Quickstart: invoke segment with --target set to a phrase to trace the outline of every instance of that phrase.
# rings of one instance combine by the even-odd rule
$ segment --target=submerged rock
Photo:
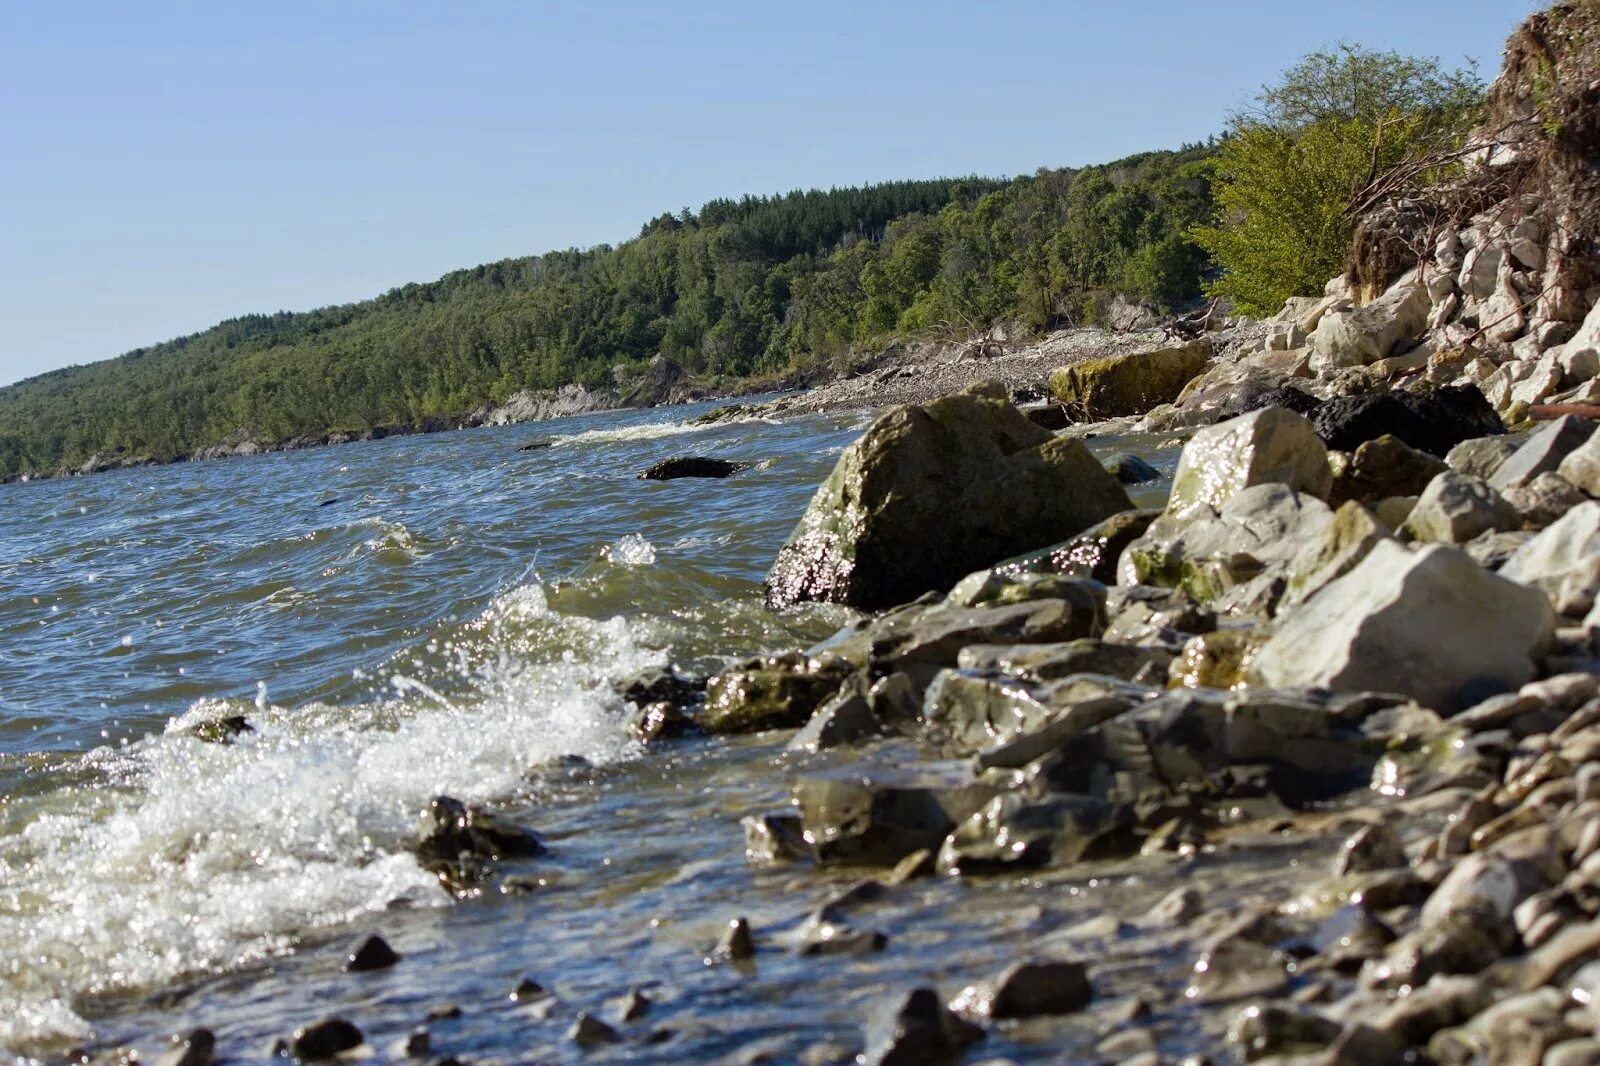
[[[1533,678],[1534,660],[1545,652],[1553,635],[1554,614],[1541,594],[1485,571],[1459,550],[1432,545],[1413,553],[1392,541],[1378,542],[1360,564],[1294,610],[1258,654],[1248,670],[1253,683],[1271,686],[1320,686],[1338,690],[1404,693],[1443,713],[1455,712],[1497,692],[1512,689]]]
[[[449,796],[439,796],[431,801],[423,817],[416,853],[423,868],[437,874],[447,887],[460,892],[486,879],[492,869],[492,863],[503,858],[531,857],[543,854],[546,849],[534,833],[477,807],[469,806]]]
[[[1159,480],[1161,476],[1160,471],[1138,456],[1128,453],[1123,453],[1110,457],[1104,464],[1107,470],[1123,485],[1141,484]]]
[[[967,987],[950,1004],[951,1010],[960,1015],[989,1019],[1019,1018],[1069,1013],[1082,1009],[1090,1003],[1093,994],[1084,963],[1069,961],[1030,961],[1013,964],[991,982]]]
[[[1204,370],[1211,357],[1211,342],[1201,339],[1183,345],[1086,361],[1056,370],[1049,379],[1053,398],[1083,421],[1143,414],[1158,405],[1176,400],[1187,384]]]
[[[908,601],[930,590],[945,590],[966,574],[1017,554],[1060,541],[1132,506],[1125,492],[1080,440],[1056,437],[1028,421],[1006,398],[1003,388],[987,382],[924,406],[899,407],[882,416],[844,454],[813,500],[766,578],[767,602],[776,609],[811,599],[873,610]]]
[[[361,1046],[364,1042],[364,1037],[360,1029],[345,1019],[334,1017],[322,1020],[298,1030],[291,1039],[289,1049],[296,1058],[308,1060],[326,1060]]]
[[[674,457],[654,464],[640,474],[639,480],[668,480],[691,478],[724,479],[751,466],[750,462],[739,462],[707,457]]]

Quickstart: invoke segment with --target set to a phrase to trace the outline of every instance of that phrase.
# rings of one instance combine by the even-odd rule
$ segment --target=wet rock
[[[1275,483],[1318,497],[1326,496],[1332,480],[1325,449],[1307,420],[1283,408],[1269,407],[1199,431],[1184,447],[1164,517],[1179,521],[1222,508],[1232,497],[1253,486]]]
[[[1179,346],[1085,361],[1053,371],[1050,380],[1052,397],[1083,421],[1143,414],[1158,405],[1176,400],[1187,384],[1205,369],[1211,355],[1211,342],[1203,339]]]
[[[1216,632],[1195,637],[1185,644],[1180,655],[1173,660],[1168,675],[1169,684],[1174,687],[1230,689],[1243,684],[1245,668],[1265,641],[1265,637],[1251,629],[1235,629]]]
[[[930,684],[924,704],[924,738],[949,756],[980,753],[980,765],[1017,767],[1036,759],[1068,739],[1126,711],[1150,695],[1147,691],[1110,677],[1079,675],[1037,685],[1026,685],[1001,676],[989,676],[943,670]]]
[[[919,849],[937,849],[946,835],[995,796],[995,787],[952,774],[942,775],[931,771],[896,773],[842,773],[809,775],[798,778],[793,787],[794,801],[800,812],[804,835],[820,862],[858,863],[891,866]]]
[[[491,870],[489,864],[505,858],[532,857],[546,853],[543,844],[532,831],[515,825],[478,807],[471,807],[449,796],[438,796],[433,799],[423,817],[415,852],[423,868],[438,875],[447,887],[460,892],[486,879]]]
[[[1514,530],[1520,527],[1521,519],[1516,510],[1484,481],[1452,471],[1446,471],[1432,480],[1411,510],[1400,532],[1404,538],[1425,543],[1464,544],[1486,533]]]
[[[675,704],[666,702],[654,702],[638,707],[631,715],[629,721],[629,733],[634,739],[647,744],[660,740],[681,737],[693,731],[694,721]]]
[[[1088,577],[1107,585],[1115,584],[1117,559],[1128,544],[1143,534],[1150,524],[1162,512],[1158,509],[1125,510],[1108,518],[1067,541],[995,564],[990,570],[996,574],[1049,573]]]
[[[750,816],[740,820],[745,834],[745,852],[747,861],[757,865],[765,865],[811,858],[811,849],[804,837],[801,819],[793,814]]]
[[[1526,588],[1481,570],[1464,552],[1432,545],[1413,553],[1387,540],[1376,544],[1362,562],[1290,613],[1248,668],[1252,682],[1269,686],[1314,686],[1334,689],[1404,693],[1441,712],[1452,712],[1532,679],[1535,659],[1543,655],[1552,640],[1555,619],[1547,601]]]
[[[1065,579],[1075,584],[1059,589],[1062,597],[999,606],[977,607],[939,607],[919,613],[907,613],[868,629],[867,661],[875,674],[887,674],[894,671],[913,673],[922,667],[924,682],[933,668],[955,665],[962,650],[972,644],[1046,644],[1100,636],[1106,625],[1104,586],[1086,579]]]
[[[1180,886],[1167,894],[1148,911],[1146,917],[1151,924],[1157,927],[1174,927],[1187,924],[1203,911],[1203,897],[1199,891],[1191,886]]]
[[[546,998],[549,994],[548,990],[541,984],[531,978],[523,977],[517,984],[509,995],[509,999],[514,1002],[530,1002]]]
[[[1446,457],[1447,466],[1458,472],[1487,481],[1494,473],[1521,446],[1522,438],[1518,436],[1501,435],[1475,438],[1464,441],[1450,449]]]
[[[1474,385],[1447,386],[1427,392],[1393,391],[1332,399],[1322,405],[1313,416],[1316,431],[1328,447],[1352,453],[1364,442],[1390,433],[1411,447],[1442,457],[1462,441],[1505,432],[1499,417]]]
[[[229,744],[239,737],[256,732],[254,728],[243,715],[227,715],[199,722],[184,729],[184,733],[197,739],[208,743]]]
[[[296,1031],[289,1043],[289,1048],[294,1057],[305,1060],[319,1060],[330,1059],[343,1052],[355,1049],[364,1043],[363,1033],[355,1025],[341,1018],[330,1017]]]
[[[768,604],[778,609],[805,600],[822,600],[870,610],[910,601],[926,591],[947,589],[965,575],[1017,554],[1061,541],[1131,506],[1124,490],[1079,440],[1055,436],[1028,421],[993,383],[984,383],[924,406],[899,407],[882,416],[840,459],[775,562],[765,582]]]
[[[712,677],[707,683],[707,699],[699,724],[712,733],[747,733],[782,728],[795,728],[803,725],[819,706],[837,691],[852,669],[849,663],[837,658],[815,658],[800,656],[796,662],[776,656],[754,661]]]
[[[1410,446],[1391,434],[1385,434],[1360,444],[1343,469],[1336,472],[1327,502],[1335,506],[1350,500],[1370,504],[1389,497],[1419,495],[1434,477],[1448,469],[1446,463],[1435,456]]]
[[[1049,573],[1003,574],[990,569],[969,575],[956,584],[945,598],[945,603],[954,607],[1003,606],[1051,599],[1061,599],[1087,605],[1092,601],[1097,611],[1104,600],[1104,591],[1096,581],[1079,577]]]
[[[1093,995],[1085,965],[1079,962],[1059,961],[1030,961],[1013,964],[991,982],[967,987],[951,1002],[950,1009],[959,1015],[984,1020],[1064,1014],[1081,1010],[1089,1004]]]
[[[952,1060],[968,1047],[982,1039],[984,1030],[961,1019],[945,1007],[935,989],[924,986],[884,1001],[871,1012],[865,1027],[865,1051],[857,1060],[865,1066],[918,1066]]]
[[[1160,471],[1141,458],[1130,453],[1119,453],[1106,460],[1105,467],[1120,483],[1126,485],[1143,484],[1159,480],[1161,476]]]
[[[957,667],[962,670],[1003,675],[1028,682],[1043,683],[1079,674],[1097,674],[1129,680],[1153,670],[1156,677],[1165,675],[1172,656],[1161,648],[1108,642],[1097,639],[1082,639],[1063,643],[1036,645],[969,645],[958,654]]]
[[[364,972],[390,968],[400,961],[400,957],[381,936],[372,935],[362,940],[348,955],[344,968],[346,972]]]
[[[721,961],[734,961],[750,959],[756,953],[752,931],[746,918],[739,917],[730,921],[712,952],[712,958]]]
[[[1577,507],[1517,548],[1500,569],[1504,577],[1541,590],[1548,595],[1557,610],[1572,617],[1581,616],[1593,606],[1600,587],[1600,502],[1588,502]]]
[[[567,1039],[583,1048],[589,1048],[614,1043],[620,1040],[620,1034],[611,1026],[602,1020],[586,1012],[580,1012],[565,1035]]]
[[[209,1066],[216,1061],[215,1053],[216,1045],[215,1035],[208,1029],[196,1028],[172,1038],[172,1047],[161,1054],[156,1061],[156,1066]]]
[[[706,457],[675,457],[654,464],[639,475],[639,479],[664,481],[685,478],[723,479],[751,466],[749,462],[738,462]]]
[[[1472,913],[1458,913],[1441,920],[1418,926],[1394,941],[1382,957],[1371,960],[1361,970],[1361,980],[1366,986],[1392,989],[1417,988],[1436,976],[1476,974],[1497,961],[1509,946],[1502,929],[1492,924],[1482,925]]]
[[[1242,1009],[1229,1024],[1226,1040],[1237,1049],[1243,1061],[1252,1061],[1271,1055],[1285,1055],[1312,1051],[1328,1047],[1339,1035],[1343,1027],[1337,1022],[1305,1009],[1278,1004],[1253,1004]]]
[[[1547,423],[1531,434],[1521,446],[1497,468],[1490,480],[1491,485],[1501,491],[1529,481],[1541,473],[1558,471],[1562,461],[1587,441],[1593,433],[1594,423],[1572,416],[1563,416]]]
[[[847,683],[839,692],[815,711],[805,725],[786,745],[792,751],[816,751],[860,742],[882,734],[886,729],[876,716],[868,699],[867,687],[864,683],[853,685]]]
[[[1335,877],[1407,866],[1408,860],[1398,837],[1390,826],[1384,823],[1366,825],[1346,839],[1335,858],[1333,872]]]
[[[657,666],[644,669],[620,683],[617,690],[625,700],[641,707],[663,702],[681,707],[697,700],[705,688],[705,681],[687,676],[670,667]]]
[[[1348,306],[1328,311],[1323,315],[1312,336],[1312,369],[1317,371],[1366,365],[1408,348],[1423,331],[1431,304],[1426,287],[1416,282],[1402,280],[1377,299],[1361,307]]]
[[[408,1058],[425,1058],[432,1052],[432,1041],[430,1032],[425,1027],[419,1027],[407,1035],[400,1048],[402,1054]]]
[[[1433,1034],[1467,1020],[1489,1004],[1492,994],[1482,981],[1470,976],[1446,975],[1433,978],[1395,1002],[1371,1020],[1372,1028],[1406,1046],[1424,1046]]]
[[[639,989],[630,989],[627,993],[612,1002],[611,1006],[615,1015],[621,1023],[627,1023],[645,1017],[654,1003]]]
[[[1042,801],[1030,801],[1014,793],[997,797],[957,826],[941,846],[937,861],[938,868],[945,873],[964,874],[1071,864],[1083,859],[1133,854],[1137,849],[1130,811],[1088,796],[1054,796]]]
[[[888,943],[887,935],[879,931],[854,928],[839,918],[836,908],[825,907],[805,922],[793,936],[795,953],[804,956],[845,955],[869,954],[884,950]]]
[[[1281,995],[1287,991],[1289,982],[1283,959],[1269,947],[1243,939],[1231,939],[1215,945],[1196,962],[1185,996],[1192,1002],[1206,1005],[1232,1002],[1249,998],[1269,998]]]

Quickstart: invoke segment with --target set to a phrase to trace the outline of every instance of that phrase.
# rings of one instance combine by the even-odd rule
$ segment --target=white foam
[[[653,565],[657,559],[657,550],[646,538],[638,534],[627,534],[613,544],[605,546],[601,552],[603,558],[615,564],[627,566],[644,566]]]
[[[255,709],[236,701],[203,701],[158,736],[118,751],[101,749],[84,757],[105,783],[54,794],[18,836],[0,837],[0,1046],[20,1052],[88,1037],[88,1026],[70,1007],[76,995],[158,986],[186,973],[224,969],[289,949],[298,934],[348,922],[402,900],[421,905],[444,905],[448,898],[404,849],[428,800],[439,792],[478,802],[511,796],[525,787],[529,770],[571,752],[602,763],[631,753],[608,680],[656,661],[621,618],[599,621],[562,616],[548,609],[542,589],[531,585],[502,596],[451,645],[453,670],[470,679],[469,697],[433,698],[429,679],[395,678],[383,697],[357,706]],[[182,731],[194,722],[247,709],[256,731],[229,745],[203,743]]]

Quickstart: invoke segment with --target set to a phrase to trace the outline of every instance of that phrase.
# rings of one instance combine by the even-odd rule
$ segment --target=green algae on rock
[[[1204,371],[1212,355],[1211,342],[1203,339],[1184,344],[1145,352],[1116,355],[1074,364],[1057,370],[1051,375],[1050,384],[1053,398],[1084,420],[1141,415],[1158,405],[1176,400],[1190,381]]]

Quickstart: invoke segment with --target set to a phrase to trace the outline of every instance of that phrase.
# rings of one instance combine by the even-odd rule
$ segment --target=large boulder
[[[1411,510],[1400,532],[1408,539],[1431,543],[1464,544],[1487,532],[1502,532],[1518,529],[1522,521],[1515,509],[1483,480],[1451,470],[1447,470],[1431,480]]]
[[[1576,507],[1517,549],[1499,571],[1504,577],[1543,591],[1563,614],[1581,616],[1593,605],[1600,586],[1600,502],[1591,501]]]
[[[1317,593],[1286,618],[1247,669],[1251,683],[1277,687],[1313,686],[1350,691],[1402,692],[1441,712],[1449,714],[1530,680],[1553,635],[1554,613],[1542,593],[1482,570],[1464,551],[1435,545],[1412,552],[1391,541],[1379,541],[1355,568]]]
[[[1378,299],[1362,307],[1328,311],[1321,319],[1312,337],[1314,371],[1367,365],[1407,347],[1422,333],[1431,304],[1426,287],[1412,280],[1403,280]]]
[[[1090,420],[1143,414],[1158,405],[1176,400],[1185,386],[1205,369],[1212,353],[1210,341],[1199,339],[1186,344],[1144,352],[1116,355],[1075,364],[1057,370],[1051,375],[1050,384],[1054,399],[1080,418]]]
[[[899,407],[882,416],[842,456],[777,557],[766,581],[767,602],[776,609],[811,599],[873,610],[908,601],[930,590],[944,590],[969,573],[1009,557],[1063,540],[1133,505],[1122,488],[1080,440],[1056,437],[1031,422],[1009,402],[1002,386],[982,383],[927,405]]]
[[[1284,408],[1270,406],[1195,433],[1182,451],[1165,517],[1178,521],[1219,510],[1232,496],[1252,486],[1274,482],[1317,497],[1326,497],[1333,481],[1326,450],[1308,420]]]
[[[1343,451],[1354,451],[1363,443],[1389,433],[1410,446],[1443,457],[1461,441],[1505,432],[1500,418],[1475,385],[1445,386],[1426,392],[1393,391],[1335,398],[1321,405],[1312,417],[1318,434],[1328,447]]]

